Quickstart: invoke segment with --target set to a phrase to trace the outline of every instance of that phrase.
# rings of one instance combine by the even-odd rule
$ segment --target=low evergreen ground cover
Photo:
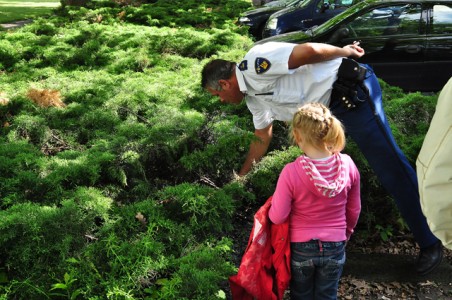
[[[199,87],[200,69],[210,58],[219,57],[238,61],[253,43],[245,28],[237,26],[235,22],[239,14],[250,7],[250,2],[242,0],[134,1],[92,0],[79,7],[66,2],[51,17],[39,18],[20,30],[0,32],[0,299],[227,299],[227,278],[237,271],[234,249],[240,241],[234,240],[234,230],[240,229],[236,216],[247,211],[251,214],[272,194],[280,169],[301,153],[288,143],[286,126],[276,123],[275,136],[270,153],[246,178],[236,179],[233,172],[239,169],[253,137],[252,121],[245,105],[226,108]],[[406,94],[382,82],[387,113],[397,139],[413,164],[433,113],[437,95]],[[349,142],[346,150],[357,162],[363,177],[363,212],[356,232],[364,238],[387,238],[396,230],[406,230],[391,202],[353,143]]]

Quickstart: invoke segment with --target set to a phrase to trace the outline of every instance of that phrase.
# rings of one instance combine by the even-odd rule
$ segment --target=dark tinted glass
[[[349,25],[351,31],[355,33],[355,35],[359,37],[378,36],[402,34],[417,34],[419,31],[419,23],[421,15],[421,6],[417,4],[413,4],[409,5],[390,6],[372,10],[364,14],[353,21]]]
[[[328,4],[330,9],[345,8],[350,6],[353,4],[353,0],[323,0],[318,2],[317,8],[320,10],[325,4]]]

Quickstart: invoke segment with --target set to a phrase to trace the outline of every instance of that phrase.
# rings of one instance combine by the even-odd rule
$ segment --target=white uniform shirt
[[[343,58],[340,58],[314,64],[305,65],[293,70],[288,69],[288,60],[295,44],[271,42],[255,46],[245,55],[244,59],[237,67],[236,73],[240,90],[246,94],[246,103],[253,116],[254,127],[261,130],[271,124],[273,120],[292,121],[293,116],[299,107],[308,102],[319,102],[328,106],[330,99],[333,84],[337,78],[337,72]]]

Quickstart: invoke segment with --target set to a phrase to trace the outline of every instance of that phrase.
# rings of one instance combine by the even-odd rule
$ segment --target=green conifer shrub
[[[199,145],[200,149],[195,148],[180,159],[181,164],[188,170],[207,177],[216,182],[223,183],[229,181],[232,177],[231,167],[238,172],[242,162],[247,152],[249,144],[253,138],[252,133],[242,130],[238,125],[241,121],[239,118],[232,116],[228,119],[223,119],[221,117],[213,117],[212,119],[200,133],[200,139],[203,144]]]
[[[203,238],[217,235],[232,230],[231,221],[236,205],[231,197],[220,189],[206,187],[198,184],[183,183],[175,186],[169,186],[159,191],[157,196],[162,202],[165,207],[165,212],[168,218],[178,223],[186,224],[196,235]]]
[[[10,138],[15,140],[24,139],[30,142],[31,144],[40,145],[49,133],[49,129],[46,125],[45,119],[39,116],[20,115],[15,118],[13,125],[9,134]]]
[[[58,31],[58,24],[53,23],[55,22],[50,21],[45,18],[38,18],[32,23],[28,26],[27,27],[26,31],[32,32],[37,35],[47,36],[51,36],[55,35]]]
[[[17,61],[18,59],[18,55],[17,50],[9,41],[2,38],[3,33],[0,33],[0,70],[11,70],[11,69]]]
[[[59,299],[73,297],[77,299],[224,299],[228,276],[233,273],[246,244],[253,214],[273,192],[281,169],[299,154],[299,149],[289,146],[286,124],[275,122],[274,135],[268,154],[245,178],[234,177],[243,162],[253,135],[252,119],[246,105],[224,106],[200,87],[200,72],[206,61],[219,57],[238,62],[253,44],[245,29],[235,24],[238,16],[250,3],[244,0],[171,1],[93,0],[85,7],[67,6],[58,10],[58,15],[38,20],[20,29],[1,33],[0,62],[0,94],[9,100],[0,107],[0,277],[8,276],[0,285],[0,299]],[[427,127],[436,96],[408,95],[381,82],[387,115],[399,144],[413,162]],[[406,231],[390,198],[383,190],[354,143],[349,141],[345,150],[356,161],[362,176],[363,207],[358,232],[365,238],[389,238],[397,230]],[[31,89],[38,91],[58,91],[62,101],[61,108],[42,107],[27,97]],[[422,116],[418,122],[413,116]]]
[[[236,272],[236,267],[228,262],[231,250],[231,241],[228,239],[222,239],[217,242],[208,242],[189,250],[186,255],[179,258],[174,261],[175,271],[169,279],[161,282],[162,287],[156,294],[158,299],[218,299],[223,292],[219,287],[227,278]]]
[[[131,299],[139,299],[146,294],[146,290],[156,286],[158,280],[167,276],[168,272],[168,268],[171,262],[169,253],[165,253],[165,245],[151,234],[129,235],[125,238],[120,238],[113,232],[97,234],[94,240],[88,245],[78,257],[77,263],[69,268],[79,281],[78,284],[86,298],[96,297],[102,295],[111,295],[112,299],[121,294],[130,293]]]
[[[13,205],[7,210],[0,211],[0,242],[2,256],[6,255],[5,263],[10,269],[10,276],[30,280],[42,288],[46,288],[53,281],[52,274],[63,272],[62,268],[65,260],[75,255],[85,246],[86,236],[97,229],[96,218],[102,218],[104,222],[108,221],[111,201],[96,190],[82,188],[75,193],[74,198],[62,200],[59,206],[43,206],[38,204],[26,203]],[[23,288],[18,292],[22,300],[27,297],[34,298],[32,288],[27,289]]]
[[[293,161],[297,156],[301,155],[299,148],[294,146],[291,147],[275,150],[267,154],[248,176],[247,182],[251,186],[259,202],[261,206],[268,197],[272,195],[275,189],[278,178],[281,171],[286,164]]]
[[[432,118],[435,111],[438,95],[423,95],[420,93],[410,93],[394,99],[388,103],[385,109],[389,120],[392,125],[391,128],[398,143],[410,162],[415,168],[415,163]]]
[[[25,202],[30,199],[35,195],[41,195],[39,192],[42,181],[39,177],[39,171],[42,166],[42,155],[37,148],[23,140],[15,141],[8,141],[3,138],[0,141],[0,190],[1,208],[6,209],[12,205]]]

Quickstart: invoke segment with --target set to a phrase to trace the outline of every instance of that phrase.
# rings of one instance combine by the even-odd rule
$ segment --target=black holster
[[[365,98],[361,100],[358,96],[358,92],[360,88],[363,91],[367,99],[369,96],[369,92],[367,88],[364,84],[365,74],[366,76],[367,69],[359,64],[355,60],[344,57],[338,71],[338,78],[334,84],[331,96],[331,102],[339,101],[344,107],[348,109],[352,109],[356,107],[361,103],[365,101]]]

